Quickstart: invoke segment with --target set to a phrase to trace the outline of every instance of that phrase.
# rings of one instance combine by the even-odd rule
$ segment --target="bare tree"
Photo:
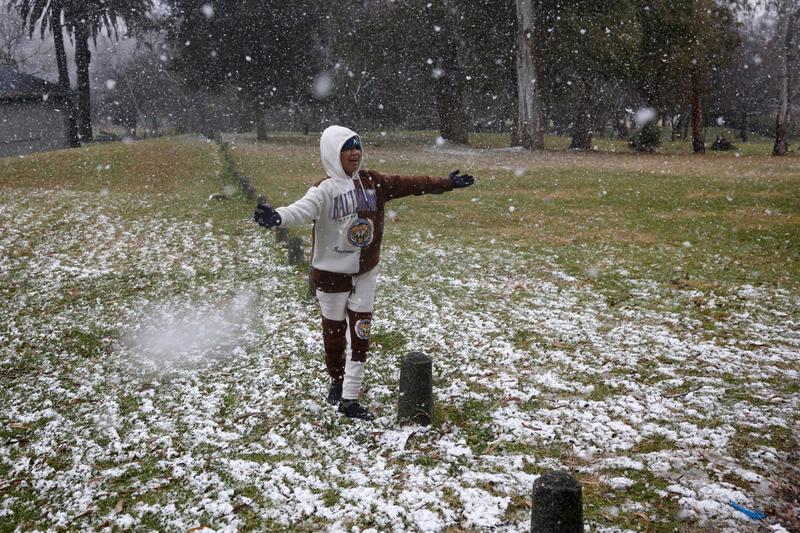
[[[517,68],[518,114],[514,143],[529,149],[544,149],[544,129],[537,62],[538,51],[536,33],[538,32],[535,7],[536,0],[516,0],[518,36],[517,41]]]
[[[17,57],[21,48],[21,44],[25,38],[25,31],[23,26],[19,24],[16,18],[12,18],[0,5],[0,65],[9,66],[17,66]]]
[[[40,60],[50,54],[50,43],[38,41],[33,41],[29,38],[23,23],[15,13],[10,10],[7,2],[0,0],[0,65],[11,66],[30,74],[41,75]]]

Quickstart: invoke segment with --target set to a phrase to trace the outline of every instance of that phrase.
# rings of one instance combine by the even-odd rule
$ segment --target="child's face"
[[[356,170],[358,168],[361,161],[361,157],[362,153],[360,149],[355,147],[341,152],[340,157],[342,167],[346,175],[351,176]]]

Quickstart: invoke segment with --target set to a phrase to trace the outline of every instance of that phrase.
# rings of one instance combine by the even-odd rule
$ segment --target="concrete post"
[[[533,484],[531,522],[531,533],[583,533],[584,529],[583,520],[582,495],[582,486],[572,475],[565,471],[551,471],[539,477]]]
[[[289,239],[288,235],[289,233],[287,228],[278,226],[279,227],[275,227],[275,238],[276,242],[280,243],[285,242]]]
[[[432,361],[430,357],[420,352],[411,352],[406,355],[401,364],[401,371],[399,380],[398,423],[408,422],[422,425],[430,425],[433,413],[432,374]]]
[[[288,260],[289,264],[294,265],[298,265],[302,263],[304,258],[303,249],[303,242],[302,238],[298,237],[293,237],[288,240]]]

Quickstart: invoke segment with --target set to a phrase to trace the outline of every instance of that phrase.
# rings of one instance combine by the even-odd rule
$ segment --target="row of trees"
[[[95,42],[102,29],[115,34],[123,21],[133,28],[139,23],[148,20],[147,16],[152,6],[149,0],[12,0],[8,7],[16,10],[29,34],[33,35],[38,29],[41,39],[49,32],[53,37],[59,85],[67,96],[68,104],[65,108],[65,121],[69,146],[78,146],[79,141],[89,142],[93,141],[92,114],[90,86],[91,41]],[[73,40],[75,52],[77,102],[73,101],[73,92],[71,88],[64,38],[64,31]]]
[[[800,0],[764,0],[756,14],[750,1],[720,3],[716,0],[372,0],[343,0],[333,3],[298,0],[290,3],[273,0],[161,0],[157,16],[149,0],[10,0],[30,32],[53,33],[60,83],[69,88],[62,32],[75,42],[78,104],[68,118],[81,129],[72,140],[92,140],[88,78],[91,42],[103,29],[112,34],[122,27],[138,36],[137,55],[115,73],[115,95],[110,99],[130,124],[162,93],[170,94],[171,116],[194,115],[202,126],[208,98],[236,103],[230,114],[250,116],[260,138],[266,137],[266,122],[282,115],[303,124],[336,119],[361,127],[438,127],[444,139],[467,144],[471,128],[511,131],[514,144],[541,149],[546,128],[570,135],[573,149],[590,149],[594,132],[627,137],[632,108],[649,107],[656,111],[652,116],[672,126],[674,136],[691,128],[694,151],[705,150],[703,126],[715,115],[747,132],[752,118],[775,113],[775,155],[787,153],[792,101],[797,99],[798,39],[800,32]]]
[[[737,105],[746,110],[757,100],[763,100],[772,88],[764,83],[772,76],[778,80],[779,93],[773,154],[787,154],[791,101],[797,98],[787,90],[799,81],[788,73],[793,51],[796,66],[798,43],[793,37],[800,31],[800,1],[782,0],[760,6],[769,9],[778,25],[767,50],[775,57],[774,70],[760,72],[761,79],[738,72],[739,77],[731,76],[731,71],[749,68],[749,58],[738,55],[744,40],[750,40],[751,50],[754,28],[747,28],[737,17],[746,20],[754,15],[752,3],[721,3],[715,0],[616,0],[600,3],[584,0],[565,2],[558,0],[516,0],[520,31],[517,48],[520,56],[517,62],[520,96],[519,121],[527,127],[520,141],[533,147],[542,147],[543,111],[539,101],[557,102],[565,97],[570,103],[573,114],[571,147],[584,149],[591,145],[591,103],[621,92],[639,96],[673,127],[673,135],[679,124],[691,125],[693,150],[697,153],[706,151],[703,126],[706,121],[705,104],[713,95],[715,106],[733,115]],[[742,129],[746,131],[747,112],[743,111]],[[566,87],[561,82],[568,77]]]

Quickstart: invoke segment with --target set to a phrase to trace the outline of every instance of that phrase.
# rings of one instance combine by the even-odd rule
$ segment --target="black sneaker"
[[[347,417],[365,420],[374,420],[374,417],[367,409],[360,405],[358,401],[354,400],[344,400],[339,403],[338,411]]]
[[[340,402],[342,395],[342,383],[335,383],[330,386],[327,397],[327,402],[332,405],[336,405]]]

